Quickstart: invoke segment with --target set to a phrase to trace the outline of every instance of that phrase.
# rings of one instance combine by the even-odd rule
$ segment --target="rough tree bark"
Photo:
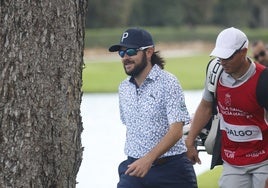
[[[0,122],[0,187],[7,188],[74,188],[76,184],[76,178],[82,159],[82,149],[81,142],[82,124],[80,112],[83,59],[84,39],[84,23],[87,0],[1,0],[0,25]]]

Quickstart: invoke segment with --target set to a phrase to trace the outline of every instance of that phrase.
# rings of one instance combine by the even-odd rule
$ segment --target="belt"
[[[179,158],[184,154],[178,154],[180,155],[176,155],[164,157],[156,159],[153,163],[152,166],[161,165],[162,165],[173,159],[178,158]],[[137,159],[138,158],[128,157],[128,161],[129,160],[132,162],[136,161]]]
[[[170,156],[159,158],[154,161],[152,165],[154,166],[155,165],[162,165],[166,163],[171,160],[176,158],[180,156],[178,155],[173,155],[175,156]]]

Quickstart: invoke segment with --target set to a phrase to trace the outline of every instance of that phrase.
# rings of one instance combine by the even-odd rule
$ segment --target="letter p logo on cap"
[[[128,32],[124,32],[121,39],[121,42],[124,42],[122,41],[128,37]]]

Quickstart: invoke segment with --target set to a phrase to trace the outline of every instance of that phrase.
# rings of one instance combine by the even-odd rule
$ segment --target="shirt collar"
[[[145,79],[146,80],[156,80],[158,76],[159,76],[162,69],[157,65],[155,64],[152,68],[149,73]],[[129,80],[131,83],[136,84],[135,80],[133,76],[132,75],[129,79]]]
[[[256,67],[254,63],[252,63],[252,61],[249,57],[248,59],[250,63],[250,66],[246,73],[237,79],[235,80],[239,81],[243,81],[246,80],[252,76],[255,72],[255,69]],[[232,78],[232,76],[228,74],[227,75],[228,78]]]
[[[239,78],[237,79],[235,79],[230,75],[223,71],[221,78],[221,82],[225,85],[236,86],[242,83],[247,80],[253,75],[254,75],[256,67],[255,63],[254,62],[253,64],[251,59],[249,59],[250,63],[250,66],[246,73]]]

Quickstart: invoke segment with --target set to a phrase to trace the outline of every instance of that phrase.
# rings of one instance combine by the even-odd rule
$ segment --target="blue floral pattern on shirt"
[[[148,76],[139,88],[133,83],[131,78],[128,78],[121,83],[119,87],[119,100],[120,114],[122,122],[126,127],[126,133],[125,154],[130,157],[139,158],[143,156],[159,143],[162,138],[167,132],[171,124],[177,122],[184,122],[185,124],[189,123],[190,119],[185,103],[184,95],[181,87],[176,77],[164,70],[160,69],[158,65],[154,65]],[[170,150],[162,156],[169,156],[179,154],[186,152],[185,144],[183,139],[180,139]]]

